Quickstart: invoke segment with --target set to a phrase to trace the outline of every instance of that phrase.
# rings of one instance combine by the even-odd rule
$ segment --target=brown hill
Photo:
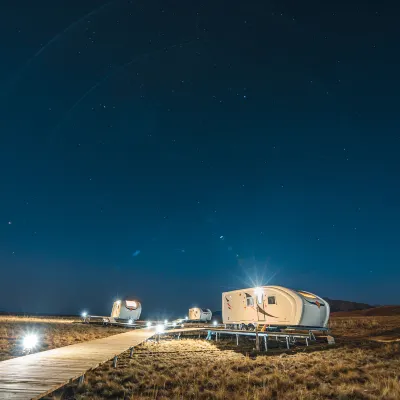
[[[331,316],[338,317],[346,317],[369,316],[393,316],[400,315],[400,306],[381,306],[361,310],[333,312]]]
[[[327,298],[323,299],[328,302],[332,313],[339,312],[345,312],[352,311],[369,309],[374,307],[374,306],[367,304],[341,300],[335,300]]]

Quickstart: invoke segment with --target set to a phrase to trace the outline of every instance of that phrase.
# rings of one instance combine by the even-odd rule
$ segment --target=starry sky
[[[145,315],[184,315],[192,305],[220,309],[222,291],[268,283],[307,290],[331,298],[367,302],[371,304],[399,304],[399,279],[400,171],[399,96],[398,10],[392,1],[247,1],[81,0],[6,0],[0,4],[0,168],[0,310],[52,313],[110,313],[112,301],[127,295],[140,298]]]

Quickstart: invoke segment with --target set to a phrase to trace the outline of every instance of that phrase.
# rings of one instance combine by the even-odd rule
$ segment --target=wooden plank
[[[94,368],[127,350],[132,346],[136,346],[154,335],[156,329],[152,328],[132,331],[91,341],[37,353],[0,362],[0,398],[6,400],[17,400],[38,399],[79,377],[89,370]]]
[[[137,346],[154,335],[156,327],[152,327],[128,332],[86,342],[37,353],[0,362],[0,400],[18,400],[39,399],[48,394],[85,374],[88,370],[96,368],[101,364],[126,351],[133,346]],[[165,331],[173,333],[200,330],[195,328],[188,328]]]

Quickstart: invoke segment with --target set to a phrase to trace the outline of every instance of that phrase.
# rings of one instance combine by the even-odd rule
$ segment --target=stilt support
[[[113,359],[113,367],[116,368],[117,366],[118,357],[115,355]]]
[[[255,334],[256,338],[256,350],[259,351],[260,351],[260,345],[258,331],[256,331],[256,336]]]

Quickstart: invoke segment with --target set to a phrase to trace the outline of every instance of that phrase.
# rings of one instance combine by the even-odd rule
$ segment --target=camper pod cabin
[[[197,321],[206,322],[211,321],[212,315],[211,309],[197,308],[198,307],[189,309],[188,319],[191,321]]]
[[[111,314],[111,318],[118,322],[119,321],[134,321],[139,319],[141,312],[142,307],[140,302],[136,300],[124,299],[126,300],[118,300],[114,302]]]
[[[258,325],[304,327],[327,327],[330,311],[329,304],[321,298],[314,294],[304,291],[294,290],[279,286],[264,286],[260,287],[243,289],[222,293],[222,311],[223,323],[230,327],[242,329],[254,329]]]

